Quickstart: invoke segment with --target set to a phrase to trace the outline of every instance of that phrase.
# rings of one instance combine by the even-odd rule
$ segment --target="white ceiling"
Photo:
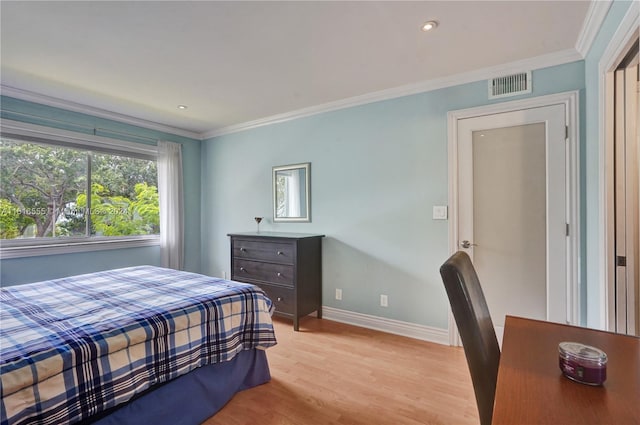
[[[0,1],[1,81],[3,86],[32,92],[202,134],[288,112],[509,63],[575,49],[589,6],[589,1],[420,1],[407,2],[276,1],[136,1],[28,2]],[[421,24],[428,20],[438,20],[438,29],[427,33],[420,31]],[[176,108],[178,104],[189,105],[185,112]]]

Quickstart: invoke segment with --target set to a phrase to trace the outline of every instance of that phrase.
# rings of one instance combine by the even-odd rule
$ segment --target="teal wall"
[[[604,142],[600,140],[599,116],[599,63],[606,49],[632,3],[628,1],[614,1],[585,59],[585,71],[586,101],[585,109],[586,135],[584,190],[583,198],[585,205],[586,217],[582,243],[585,248],[586,280],[587,302],[587,326],[599,328],[605,325],[600,320],[602,301],[600,297],[600,246],[605,242],[600,240],[600,195],[599,190],[600,180],[599,176],[600,144]]]
[[[153,143],[152,141],[135,137],[158,139],[181,143],[183,148],[185,219],[185,270],[199,272],[200,266],[200,141],[184,137],[147,129],[79,113],[72,112],[2,96],[0,99],[3,118],[60,128],[74,131],[87,132],[87,127],[97,127],[103,130],[104,136],[142,143]],[[5,286],[113,268],[144,264],[160,265],[159,246],[120,249],[59,255],[43,256],[0,260],[0,285]],[[129,137],[107,132],[127,133],[134,137]]]
[[[4,260],[0,260],[2,286],[8,286],[16,284],[33,282],[98,271],[145,264],[150,265],[160,266],[160,246],[152,246],[112,250],[96,251],[34,257],[28,257]]]
[[[265,216],[260,229],[297,232],[315,232],[327,235],[324,241],[324,304],[336,308],[441,328],[447,328],[447,302],[437,270],[448,254],[448,222],[431,220],[432,206],[447,204],[448,192],[447,167],[447,111],[488,104],[485,81],[481,81],[330,112],[209,139],[203,142],[5,97],[1,99],[3,109],[152,138],[175,141],[183,144],[185,179],[186,269],[213,275],[229,274],[229,243],[227,233],[255,229],[254,216]],[[581,288],[582,323],[600,327],[599,266],[599,193],[598,62],[632,2],[615,0],[585,60],[533,71],[534,91],[529,97],[575,90],[580,90]],[[136,264],[159,264],[159,247],[147,247],[6,260],[0,261],[0,281],[5,285]],[[272,223],[271,166],[307,162],[312,162],[312,223]],[[378,307],[380,293],[389,295],[389,308]],[[25,116],[2,113],[5,118],[29,121]],[[343,301],[334,300],[335,288],[343,289]],[[46,120],[34,120],[36,124],[54,125]],[[66,129],[83,131],[69,124]]]
[[[447,137],[447,112],[487,104],[487,82],[472,83],[316,115],[213,138],[202,143],[202,233],[202,272],[219,276],[229,272],[230,254],[227,232],[255,230],[254,216],[264,216],[260,230],[321,233],[327,236],[323,242],[323,304],[331,307],[440,328],[447,328],[448,304],[438,270],[448,255],[448,221],[431,220],[433,206],[448,204]],[[311,173],[312,223],[274,223],[272,217],[271,166],[308,162],[312,163]],[[584,61],[533,71],[533,96],[577,90],[584,96]],[[389,308],[379,307],[379,294],[388,294]],[[335,301],[335,288],[343,289],[343,301]]]

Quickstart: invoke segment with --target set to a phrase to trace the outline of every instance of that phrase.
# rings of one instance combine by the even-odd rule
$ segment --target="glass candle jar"
[[[590,346],[575,342],[561,342],[558,347],[559,355],[559,366],[563,374],[570,379],[582,383],[590,385],[601,385],[606,381],[607,356],[605,352],[595,347]]]

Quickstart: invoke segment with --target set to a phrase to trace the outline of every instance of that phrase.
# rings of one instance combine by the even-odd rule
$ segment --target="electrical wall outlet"
[[[388,296],[384,294],[381,294],[380,297],[380,306],[384,307],[388,307]]]
[[[336,289],[335,292],[335,299],[338,300],[342,300],[342,289]]]

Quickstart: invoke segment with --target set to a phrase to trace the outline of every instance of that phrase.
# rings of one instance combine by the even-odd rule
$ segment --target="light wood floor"
[[[479,424],[472,386],[463,350],[324,320],[308,317],[301,320],[300,332],[294,332],[290,321],[274,319],[278,345],[267,350],[272,379],[269,383],[238,393],[218,414],[206,421],[204,425],[358,425]]]

